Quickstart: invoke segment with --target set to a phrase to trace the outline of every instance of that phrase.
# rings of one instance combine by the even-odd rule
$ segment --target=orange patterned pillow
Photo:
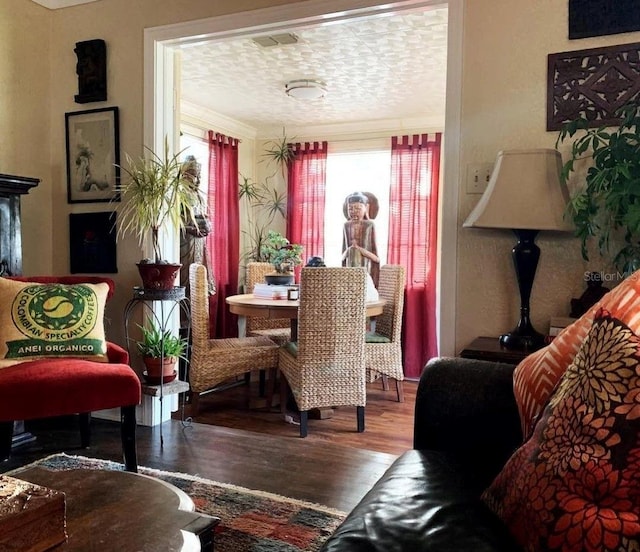
[[[597,313],[592,327],[574,361],[566,370],[534,430],[532,437],[516,451],[483,496],[486,503],[505,523],[525,551],[604,552],[640,550],[640,389],[640,338],[624,324],[605,311]]]
[[[584,341],[591,327],[596,312],[602,307],[630,327],[632,331],[640,333],[640,270],[631,275],[606,295],[584,315],[557,335],[548,346],[526,357],[514,370],[514,392],[520,415],[522,429],[525,440],[530,436],[537,420],[549,399],[558,381],[573,360]]]

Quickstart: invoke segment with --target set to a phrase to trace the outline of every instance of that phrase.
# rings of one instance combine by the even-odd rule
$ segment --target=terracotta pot
[[[174,264],[136,263],[142,280],[144,289],[159,290],[170,290],[174,287],[177,275],[182,265],[180,264]]]
[[[177,363],[176,357],[168,357],[163,359],[156,357],[143,357],[143,360],[146,370],[143,374],[148,383],[155,385],[162,383],[167,383],[173,380],[177,376],[175,368]]]

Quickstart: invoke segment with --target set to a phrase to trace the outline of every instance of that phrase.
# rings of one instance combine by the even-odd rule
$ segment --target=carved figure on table
[[[571,311],[570,316],[573,318],[578,318],[584,314],[604,296],[610,289],[602,285],[602,277],[601,273],[595,272],[585,273],[585,278],[587,282],[587,288],[580,298],[571,298]]]
[[[342,265],[349,267],[365,267],[377,288],[378,282],[380,260],[377,253],[375,230],[375,224],[372,219],[377,215],[377,200],[373,194],[362,192],[355,192],[346,197],[343,211],[348,220],[344,224],[343,232]]]

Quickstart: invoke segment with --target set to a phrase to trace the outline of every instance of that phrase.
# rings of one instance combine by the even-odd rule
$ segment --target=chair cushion
[[[140,379],[128,365],[96,362],[79,359],[41,359],[6,367],[0,370],[0,421],[38,418],[88,412],[122,406],[139,404],[141,395]]]
[[[640,549],[640,398],[640,339],[629,327],[606,311],[600,310],[579,352],[560,380],[530,440],[517,450],[483,496],[488,505],[507,525],[524,550],[552,550],[596,552]]]
[[[89,358],[98,362],[108,362],[104,326],[104,310],[109,288],[108,283],[67,285],[63,284],[44,284],[0,278],[0,304],[7,307],[0,310],[0,368],[28,360],[57,357]]]
[[[536,422],[547,403],[558,381],[575,357],[591,327],[596,312],[603,308],[628,325],[634,333],[640,332],[640,319],[637,315],[640,310],[640,270],[626,279],[606,295],[579,319],[559,333],[548,346],[526,357],[514,370],[514,392],[520,415],[524,440],[530,436]]]
[[[286,342],[283,346],[292,356],[297,357],[298,353],[298,343],[289,341],[290,342]]]
[[[368,343],[389,343],[392,341],[387,337],[382,335],[374,332],[366,332],[365,338],[365,342]]]

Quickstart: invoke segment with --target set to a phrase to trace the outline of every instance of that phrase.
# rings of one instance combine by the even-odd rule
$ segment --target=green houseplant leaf
[[[130,233],[135,236],[142,248],[147,234],[151,233],[155,262],[164,261],[159,242],[159,233],[164,224],[170,223],[177,229],[184,230],[185,224],[193,224],[197,226],[196,215],[202,208],[204,202],[195,183],[183,173],[183,165],[180,159],[181,151],[171,156],[167,137],[165,139],[163,156],[159,155],[147,148],[148,156],[135,160],[125,153],[127,165],[120,167],[127,176],[120,187],[124,200],[119,216],[118,238]]]
[[[588,120],[584,117],[566,123],[560,131],[556,143],[556,147],[569,140],[571,144],[570,154],[561,171],[561,177],[565,184],[578,169],[580,161],[585,160],[589,163],[583,185],[573,195],[568,206],[568,211],[576,227],[576,236],[580,238],[583,259],[588,260],[588,243],[594,239],[602,256],[612,255],[614,265],[625,272],[631,271],[640,264],[640,103],[631,103],[617,111],[621,118],[619,126],[590,128]]]
[[[136,343],[138,351],[143,357],[162,358],[168,359],[171,358],[187,360],[186,356],[187,346],[187,340],[174,335],[168,330],[163,331],[152,319],[147,319],[146,326],[138,325],[142,332],[142,340]]]

